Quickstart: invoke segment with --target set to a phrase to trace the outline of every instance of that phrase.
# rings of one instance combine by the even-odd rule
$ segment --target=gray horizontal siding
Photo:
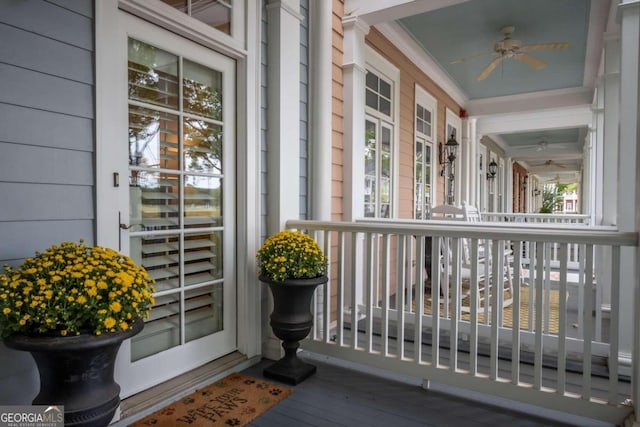
[[[0,170],[0,182],[12,182],[79,185],[92,185],[94,180],[93,153],[89,152],[13,144],[0,144],[0,159],[2,159],[2,166]],[[55,200],[53,193],[51,199]],[[60,192],[65,191],[61,188]]]
[[[79,1],[61,1],[57,3],[67,5],[67,9],[51,2],[39,0],[0,0],[0,22],[57,40],[89,51],[93,51],[93,41],[92,0],[84,1],[91,4],[90,16],[84,16],[70,9],[87,10],[86,6],[82,7],[78,5]]]
[[[95,235],[94,99],[93,22],[93,0],[0,0],[0,264],[17,265],[26,257],[62,241],[77,241],[82,238],[92,245]],[[38,391],[38,373],[29,353],[10,350],[0,345],[0,404],[29,404]]]
[[[78,48],[28,31],[4,24],[0,24],[0,40],[10,40],[10,43],[0,43],[0,58],[12,58],[12,65],[31,70],[88,84],[93,84],[93,70],[89,67],[70,67],[69,64],[76,64],[83,63],[90,64],[92,60],[92,52],[87,50]]]
[[[93,122],[90,118],[79,117],[5,104],[0,104],[0,142],[58,148],[86,151],[93,151],[94,147],[93,138]]]
[[[0,183],[0,198],[3,202],[3,208],[0,212],[0,221],[14,221],[18,218],[22,221],[64,220],[69,218],[89,220],[94,219],[93,206],[93,188],[89,186],[68,186],[19,183]],[[50,203],[46,206],[42,206],[42,201],[48,200],[50,194],[57,194],[58,198],[55,203]]]
[[[93,0],[46,0],[47,2],[69,10],[82,15],[89,18],[93,17]]]
[[[35,250],[43,250],[52,245],[65,241],[77,241],[82,238],[89,244],[93,244],[94,227],[93,220],[81,220],[47,221],[0,222],[0,253],[6,262],[13,263],[27,257],[33,255]],[[47,209],[43,204],[42,209]]]
[[[0,103],[10,104],[88,118],[94,118],[93,94],[93,85],[84,84],[6,64],[0,64]],[[91,62],[85,65],[91,67]]]

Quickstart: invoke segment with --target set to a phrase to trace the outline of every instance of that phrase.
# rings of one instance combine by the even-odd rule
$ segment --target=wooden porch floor
[[[326,363],[312,360],[319,370],[315,375],[295,387],[292,395],[248,425],[257,427],[308,426],[376,426],[381,427],[400,426],[404,427],[421,426],[455,427],[462,426],[504,427],[519,426],[602,426],[608,425],[578,417],[571,419],[567,416],[561,421],[556,413],[540,413],[547,418],[525,414],[521,406],[517,411],[503,406],[505,402],[478,402],[433,389],[425,390],[417,385],[390,378],[386,378]],[[264,360],[242,372],[263,379],[262,370],[272,362]]]

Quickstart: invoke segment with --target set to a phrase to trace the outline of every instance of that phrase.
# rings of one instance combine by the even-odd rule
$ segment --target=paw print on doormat
[[[166,407],[168,408],[164,408],[161,412],[161,415],[168,416],[172,415],[175,411],[175,408],[173,407]]]
[[[269,384],[265,383],[258,383],[255,387],[259,389],[262,390],[269,388]]]
[[[225,422],[226,425],[233,426],[239,426],[240,424],[240,420],[236,418],[230,418],[232,419],[227,419]]]
[[[208,396],[212,394],[212,391],[208,390],[205,390],[201,392],[201,395],[204,396]]]
[[[182,402],[187,405],[191,404],[195,402],[195,399],[191,398],[192,397],[188,397],[184,399],[183,400]]]
[[[256,411],[257,411],[255,407],[246,407],[240,412],[244,415],[248,415],[256,413]]]
[[[277,388],[275,388],[271,390],[268,392],[272,395],[277,396],[282,393],[282,390]]]

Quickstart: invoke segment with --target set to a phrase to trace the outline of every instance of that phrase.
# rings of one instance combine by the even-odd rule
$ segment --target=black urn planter
[[[299,341],[305,338],[309,333],[313,324],[313,316],[310,309],[312,296],[317,286],[328,282],[328,277],[323,275],[312,279],[289,279],[282,281],[274,281],[265,276],[260,276],[260,281],[268,284],[273,295],[274,307],[270,317],[270,324],[275,335],[282,340],[282,344],[285,354],[281,359],[265,369],[263,373],[265,377],[277,380],[285,383],[294,385],[298,384],[316,372],[316,367],[303,361],[297,357],[297,351],[299,347]]]
[[[40,391],[33,401],[33,405],[64,405],[64,416],[65,426],[92,427],[105,426],[110,423],[120,402],[119,393],[121,388],[114,380],[115,359],[122,342],[143,330],[144,322],[140,319],[127,331],[103,334],[99,336],[84,334],[76,336],[40,336],[14,335],[4,339],[5,344],[10,348],[30,352],[36,363],[40,377]]]

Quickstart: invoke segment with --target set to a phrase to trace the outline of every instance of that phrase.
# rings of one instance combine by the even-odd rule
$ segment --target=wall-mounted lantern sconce
[[[450,136],[445,145],[445,149],[446,159],[449,165],[448,180],[446,181],[447,185],[447,204],[453,205],[455,200],[455,190],[454,183],[455,175],[454,170],[455,164],[454,164],[457,154],[457,150],[459,145],[455,138],[455,134],[452,132],[451,136]]]
[[[492,159],[488,166],[488,171],[486,175],[488,181],[489,180],[493,180],[496,176],[498,165],[494,159]]]
[[[451,165],[455,161],[457,154],[457,149],[459,145],[455,138],[454,134],[452,133],[445,145],[446,151],[446,155],[449,162]]]
[[[523,181],[522,184],[522,189],[525,190],[527,189],[527,177],[525,176]]]
[[[442,167],[440,174],[442,176],[444,176],[447,161],[451,166],[455,160],[457,156],[457,149],[459,145],[454,136],[454,134],[452,134],[444,145],[444,147],[441,141],[438,146],[438,159],[439,163]],[[453,179],[453,171],[451,168],[450,173],[450,178]]]

